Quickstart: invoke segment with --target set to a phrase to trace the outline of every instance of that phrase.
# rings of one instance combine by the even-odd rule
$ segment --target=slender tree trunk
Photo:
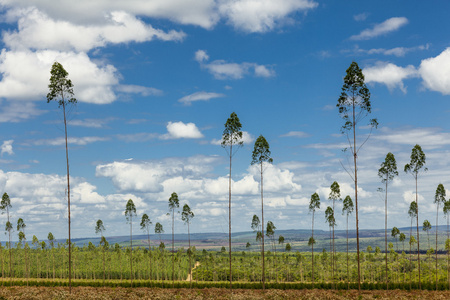
[[[264,254],[265,256],[264,249],[264,222],[263,195],[263,165],[261,161],[261,201],[262,221],[262,265],[262,280],[263,290],[265,290],[265,261]]]
[[[152,278],[152,272],[151,255],[151,251],[150,236],[148,226],[147,227],[148,240],[149,250],[149,280],[153,279]]]
[[[332,233],[333,234],[332,241],[333,245],[332,254],[332,274],[332,284],[334,288],[335,278],[335,274],[334,274],[336,269],[335,264],[335,220],[333,220]],[[335,215],[335,201],[333,198],[333,219]]]
[[[419,232],[419,219],[418,198],[417,177],[418,176],[416,172],[415,176],[416,194],[416,200],[417,210],[416,214],[417,230],[417,246],[418,252],[417,250],[418,260],[418,273],[419,287],[419,291],[421,288],[421,276],[420,257],[420,244],[419,239],[420,241]]]
[[[439,201],[437,204],[437,209],[436,226],[436,247],[435,254],[436,252],[435,267],[435,272],[436,286],[436,290],[438,290],[438,217],[439,205]]]
[[[449,290],[450,288],[450,249],[447,249],[447,272],[448,280]],[[447,241],[450,237],[449,232],[449,216],[447,213]]]
[[[174,288],[174,209],[172,209],[172,282]]]
[[[68,229],[69,251],[69,293],[71,293],[71,287],[72,271],[71,242],[71,222],[70,201],[70,186],[69,165],[68,143],[67,124],[65,108],[65,104],[64,97],[62,102],[63,110],[64,121],[65,131],[65,141],[66,155],[67,177],[67,188],[68,210]]]
[[[314,289],[314,212],[313,210],[312,221],[312,286]]]
[[[349,291],[349,284],[350,280],[349,271],[349,251],[348,236],[349,236],[348,233],[348,213],[347,216],[346,224],[347,240],[347,274],[348,288]]]
[[[354,172],[355,194],[355,203],[356,225],[357,247],[357,253],[358,275],[358,290],[360,293],[361,289],[361,282],[360,277],[361,279],[360,255],[359,234],[359,230],[358,207],[358,196],[357,187],[358,189],[357,182],[357,160],[356,137],[356,130],[355,125],[356,127],[355,105],[355,96],[353,96],[353,148],[354,168]]]
[[[190,233],[189,222],[187,223],[188,227],[188,237],[189,249],[188,247],[189,251],[189,263],[190,277],[189,275],[190,283],[190,288],[192,288],[192,272],[191,255],[191,248],[190,237]]]
[[[229,156],[230,154],[229,171],[229,273],[230,289],[230,293],[232,289],[232,264],[231,245],[231,185],[232,165],[232,142],[230,145],[230,151]],[[231,137],[231,141],[232,139],[234,137]]]
[[[131,287],[133,286],[133,267],[132,250],[132,212],[130,215],[130,271]]]
[[[388,180],[388,176],[386,173],[386,179],[385,177],[386,182],[385,193],[385,265],[386,283],[386,290],[388,290],[388,261],[387,242],[387,196]]]

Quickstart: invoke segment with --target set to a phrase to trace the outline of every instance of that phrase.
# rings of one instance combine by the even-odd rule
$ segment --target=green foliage
[[[223,132],[221,146],[225,148],[229,146],[238,145],[236,146],[241,146],[243,145],[242,136],[243,135],[241,130],[242,126],[238,117],[236,113],[234,111],[227,120],[225,124],[225,128]],[[232,155],[232,153],[229,154]]]
[[[136,216],[136,208],[132,199],[129,199],[127,202],[125,212],[125,214],[127,221],[131,222],[133,216]]]
[[[254,149],[252,155],[252,160],[251,164],[263,164],[263,162],[273,163],[273,159],[270,157],[271,153],[269,149],[269,144],[265,138],[261,135],[256,139],[254,146]]]
[[[68,77],[68,72],[64,68],[59,62],[55,62],[52,66],[51,72],[50,83],[48,86],[49,92],[47,95],[47,103],[53,100],[57,101],[60,106],[64,106],[68,103],[74,104],[78,101],[74,98],[73,85],[71,81]]]
[[[315,193],[311,195],[311,197],[309,206],[309,210],[310,212],[314,212],[317,210],[315,209],[320,209],[320,198],[318,194],[316,193]]]
[[[352,213],[354,209],[354,205],[352,200],[350,196],[348,195],[344,198],[343,205],[342,214],[346,214],[348,216]]]

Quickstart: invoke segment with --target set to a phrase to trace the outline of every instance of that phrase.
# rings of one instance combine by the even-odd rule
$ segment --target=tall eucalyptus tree
[[[190,241],[190,223],[191,221],[194,217],[195,216],[188,204],[185,204],[183,207],[182,214],[181,212],[182,220],[187,226],[188,228],[188,241],[189,249],[188,247],[189,263],[189,269],[191,274],[192,270],[191,257],[192,251]],[[189,276],[190,280],[190,286],[192,289],[192,276]]]
[[[341,133],[346,133],[350,152],[353,157],[353,166],[351,172],[347,171],[354,182],[355,198],[356,229],[357,245],[358,279],[358,290],[361,289],[360,284],[361,270],[360,266],[359,231],[358,208],[358,174],[357,162],[358,152],[370,136],[370,134],[362,144],[357,147],[356,143],[357,139],[356,129],[364,117],[366,117],[371,111],[370,93],[365,83],[364,75],[356,62],[352,62],[350,66],[346,71],[346,75],[344,78],[344,83],[341,90],[342,90],[336,106],[338,107],[340,116],[344,119],[344,124],[341,128]],[[371,119],[369,122],[371,129],[378,127],[378,123],[376,119]]]
[[[96,234],[100,233],[101,237],[101,243],[103,242],[104,244],[104,239],[103,232],[106,230],[101,219],[100,219],[96,221],[95,232]],[[102,247],[103,273],[103,284],[105,284],[105,273],[106,275],[105,268],[105,247]]]
[[[132,242],[132,222],[133,216],[136,216],[136,208],[132,199],[129,199],[127,202],[125,212],[124,211],[126,218],[127,222],[129,222],[130,226],[130,270],[131,286],[132,288],[134,275],[133,272],[133,266],[132,249],[133,251]]]
[[[437,256],[438,248],[438,216],[439,208],[440,204],[444,204],[446,201],[445,196],[446,198],[446,192],[444,187],[443,184],[439,184],[436,190],[435,195],[434,203],[437,205],[436,226],[436,240],[435,263],[436,291],[438,288],[438,271],[437,267],[438,255]]]
[[[418,266],[419,288],[421,290],[421,277],[420,254],[420,247],[419,226],[418,193],[418,178],[422,168],[423,168],[426,163],[426,157],[420,145],[416,144],[412,149],[410,159],[410,163],[405,165],[404,170],[406,173],[410,173],[413,177],[415,181],[415,199],[417,212],[416,213],[417,237],[417,244]],[[428,169],[426,167],[422,170],[426,172]]]
[[[269,149],[269,144],[265,138],[261,134],[255,142],[254,149],[252,155],[252,160],[251,165],[257,164],[259,165],[260,177],[261,183],[260,181],[261,204],[262,220],[261,220],[264,225],[264,213],[263,190],[263,183],[264,163],[272,164],[274,160],[270,157],[271,153]],[[261,235],[262,239],[262,247],[261,251],[262,257],[262,281],[263,291],[265,288],[265,273],[264,250],[264,229],[262,225],[262,231]]]
[[[450,233],[449,228],[450,220],[450,199],[444,201],[443,210],[444,213],[447,221],[447,234],[446,245],[448,241],[449,244],[450,242]],[[448,286],[450,290],[450,251],[447,251],[447,268]]]
[[[229,228],[229,271],[230,291],[232,288],[232,268],[231,245],[231,190],[232,158],[235,152],[233,152],[233,145],[237,149],[243,145],[243,141],[242,140],[243,134],[241,130],[242,126],[238,117],[234,111],[227,120],[225,124],[225,128],[223,132],[221,146],[227,151],[229,158],[229,201],[228,205],[229,211],[229,218],[228,222]]]
[[[55,260],[54,245],[54,241],[55,239],[52,233],[50,232],[49,231],[47,238],[48,239],[51,250],[50,250],[52,254],[52,262],[53,280],[54,280],[56,275],[55,270]]]
[[[349,272],[349,251],[348,236],[349,238],[348,231],[348,221],[349,215],[353,212],[354,208],[353,202],[350,196],[348,194],[345,199],[343,201],[343,205],[342,214],[345,214],[346,216],[346,234],[347,242],[346,240],[347,248],[347,272],[348,290],[349,288],[350,277]]]
[[[395,176],[398,176],[397,166],[396,162],[395,157],[390,151],[386,156],[384,161],[381,165],[377,175],[381,178],[381,182],[385,184],[385,189],[384,187],[385,195],[385,263],[386,285],[386,289],[388,289],[388,260],[387,241],[388,211],[387,207],[388,195],[388,186],[389,182],[393,180]]]
[[[337,200],[338,201],[342,200],[340,194],[340,188],[339,184],[335,181],[331,185],[330,189],[330,193],[328,198],[332,201],[333,216],[334,218],[335,205],[335,201]],[[332,239],[332,243],[333,245],[331,255],[333,274],[336,268],[335,263],[335,255],[336,257],[335,248],[335,223],[336,225],[335,221],[332,226],[332,235],[333,235]]]
[[[26,245],[26,238],[25,231],[26,225],[23,219],[21,218],[19,218],[17,222],[17,229],[19,238],[19,242],[20,244],[23,240],[24,241],[25,261],[25,272],[27,279],[27,286],[28,284],[28,253]]]
[[[141,230],[145,230],[147,233],[148,244],[149,250],[149,279],[151,280],[152,273],[151,254],[150,234],[150,227],[152,224],[151,220],[150,219],[147,214],[144,213],[141,219],[141,223],[140,224]]]
[[[11,240],[11,235],[13,228],[12,224],[10,221],[10,208],[13,208],[12,207],[9,195],[5,192],[2,197],[2,199],[0,203],[0,209],[2,212],[2,214],[5,213],[7,214],[7,220],[5,228],[5,230],[8,234],[9,239],[8,246],[10,260],[9,261],[9,275],[11,279],[12,277],[12,261]]]
[[[333,260],[332,256],[333,252],[332,245],[332,237],[331,235],[333,226],[335,225],[335,220],[333,208],[330,206],[329,205],[325,211],[325,215],[326,223],[328,223],[329,228],[330,232],[330,249],[331,257],[330,255],[331,261],[330,265],[331,269],[331,272],[332,284],[334,288],[334,275]]]
[[[68,229],[69,251],[68,250],[69,258],[69,293],[71,293],[72,264],[71,239],[71,222],[70,199],[70,188],[69,165],[67,121],[66,112],[66,107],[74,105],[77,103],[73,90],[73,85],[70,79],[68,79],[68,73],[59,62],[55,62],[52,66],[50,73],[51,73],[50,82],[48,86],[49,92],[47,95],[47,103],[54,100],[58,102],[59,107],[62,107],[63,111],[63,115],[65,132],[66,165],[67,173],[67,189],[68,211]]]
[[[412,245],[417,242],[417,241],[412,234],[412,228],[413,222],[416,218],[417,214],[417,203],[414,201],[413,200],[410,204],[408,211],[408,214],[411,219],[410,234],[410,243],[409,241],[410,249],[410,288],[411,286],[411,281],[412,263]]]
[[[171,195],[171,196],[168,201],[168,206],[171,213],[167,213],[172,215],[172,281],[174,287],[174,260],[175,256],[174,245],[174,219],[175,209],[179,208],[179,201],[178,196],[174,191]]]
[[[315,242],[314,237],[314,217],[316,209],[320,209],[320,199],[319,194],[315,193],[311,195],[311,197],[309,205],[309,210],[312,214],[312,235],[308,243],[312,248],[312,278],[312,284],[314,288],[315,275],[314,277],[314,246]]]

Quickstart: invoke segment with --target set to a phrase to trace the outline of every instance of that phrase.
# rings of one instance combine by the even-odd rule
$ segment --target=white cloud
[[[122,1],[96,0],[98,1],[84,0],[80,0],[75,2],[68,0],[64,0],[56,2],[49,0],[41,0],[43,1],[33,2],[33,6],[37,7],[41,11],[43,11],[53,19],[67,20],[72,23],[81,24],[98,24],[104,22],[105,15],[114,11],[124,11],[130,14],[143,16],[153,18],[164,18],[182,24],[188,24],[200,26],[206,28],[211,28],[218,22],[219,17],[215,9],[215,2],[212,0],[154,0],[150,2],[145,0]],[[5,7],[16,8],[28,8],[31,3],[27,0],[3,0],[2,3]],[[18,13],[13,11],[8,14],[9,20],[14,20]]]
[[[118,85],[116,88],[117,91],[124,93],[128,93],[139,94],[144,97],[149,96],[159,96],[163,94],[164,93],[160,90],[155,88],[135,85]]]
[[[281,137],[293,137],[302,138],[309,137],[309,134],[305,133],[306,132],[296,131],[291,131],[287,133],[280,136]]]
[[[96,142],[108,141],[111,138],[105,137],[98,137],[93,136],[89,137],[68,137],[68,144],[81,145],[85,145]],[[66,138],[62,137],[61,138],[51,139],[47,139],[37,140],[33,142],[33,144],[38,146],[42,145],[59,146],[65,145],[65,139]]]
[[[363,21],[367,19],[368,15],[367,13],[361,13],[353,16],[355,21]]]
[[[392,55],[398,57],[402,57],[406,55],[407,53],[415,51],[421,51],[429,49],[429,44],[425,44],[427,45],[422,45],[411,47],[397,47],[388,49],[382,48],[376,48],[365,50],[367,49],[362,49],[357,46],[352,50],[348,51],[348,50],[344,52],[350,52],[354,54],[366,54],[371,55],[376,54],[380,54],[388,56]]]
[[[268,0],[223,0],[219,2],[219,12],[228,19],[228,23],[238,29],[248,32],[264,32],[272,30],[277,27],[277,25],[285,23],[289,20],[289,15],[299,11],[307,13],[306,12],[318,6],[316,2],[309,0],[280,0],[276,1]]]
[[[351,36],[351,39],[356,40],[365,40],[373,38],[382,35],[384,35],[390,32],[398,30],[401,27],[407,24],[408,23],[408,19],[404,17],[393,17],[381,23],[374,25],[374,27],[370,29],[366,29],[361,32],[361,33],[357,35]]]
[[[178,102],[180,102],[187,106],[192,104],[192,102],[199,101],[208,101],[215,98],[224,97],[225,95],[223,94],[210,92],[200,91],[201,92],[196,92],[192,94],[183,97],[178,100]]]
[[[5,153],[9,155],[13,155],[14,153],[12,143],[13,145],[14,140],[7,140],[3,142],[4,143],[0,146],[1,152],[1,157]]]
[[[363,68],[363,72],[364,76],[367,83],[373,82],[382,83],[386,85],[391,91],[396,87],[400,88],[400,90],[406,93],[406,88],[403,83],[403,80],[408,78],[417,76],[417,71],[414,66],[410,65],[404,68],[395,65],[391,63],[378,62],[375,66]]]
[[[21,11],[22,13],[18,20],[19,30],[15,31],[4,32],[3,36],[3,40],[7,47],[11,49],[20,51],[28,49],[43,50],[50,49],[62,51],[69,51],[86,52],[97,47],[103,47],[109,44],[115,44],[133,42],[143,42],[150,41],[155,38],[166,41],[173,40],[177,41],[182,40],[186,35],[182,32],[171,31],[167,34],[161,30],[155,29],[130,14],[123,11],[113,11],[105,15],[105,24],[88,26],[84,25],[78,25],[65,21],[57,21],[50,18],[44,13],[35,8],[29,8]]]
[[[419,68],[419,72],[423,80],[423,83],[425,87],[431,90],[439,92],[445,95],[450,95],[450,48],[446,48],[442,53],[435,57],[429,58],[422,61]]]
[[[14,102],[9,101],[2,103],[2,107],[0,113],[0,122],[13,122],[13,123],[22,121],[33,117],[38,116],[44,113],[44,111],[37,109],[35,104],[31,102]]]
[[[206,69],[217,79],[223,80],[228,79],[242,79],[246,75],[253,71],[254,76],[261,77],[266,77],[266,78],[275,76],[275,71],[270,68],[266,66],[253,63],[244,62],[242,63],[230,63],[223,60],[215,60],[207,64],[209,57],[205,50],[198,50],[195,54],[195,58],[202,68]]]
[[[434,149],[441,148],[445,146],[450,145],[450,133],[446,132],[442,132],[441,128],[408,128],[392,130],[390,128],[384,127],[379,129],[382,134],[378,134],[372,138],[374,139],[392,144],[408,145],[412,146],[420,142],[420,145],[425,149]]]
[[[207,61],[209,60],[209,56],[207,55],[206,51],[202,50],[199,50],[195,52],[195,60],[200,63],[205,62],[203,61]]]
[[[100,104],[112,103],[116,98],[111,86],[118,84],[118,76],[115,68],[111,65],[107,65],[100,67],[92,62],[88,56],[84,53],[45,51],[32,52],[28,51],[13,52],[3,49],[0,55],[0,72],[2,76],[0,83],[0,97],[11,99],[28,100],[35,100],[44,97],[48,91],[48,84],[52,64],[56,61],[60,62],[69,74],[68,76],[72,81],[74,85],[74,90],[77,101]]]
[[[188,123],[186,124],[180,121],[181,122],[169,122],[167,126],[167,129],[168,133],[160,136],[161,139],[175,139],[184,138],[195,139],[202,138],[204,134],[202,134],[194,123]]]

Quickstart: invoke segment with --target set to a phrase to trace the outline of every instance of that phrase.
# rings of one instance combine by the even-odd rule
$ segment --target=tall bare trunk
[[[386,179],[385,177],[386,182],[385,193],[385,265],[386,283],[386,290],[388,290],[388,261],[387,242],[387,196],[388,178],[388,174],[386,174]]]
[[[359,229],[358,208],[358,196],[357,187],[358,189],[357,182],[357,160],[356,137],[356,130],[355,125],[356,127],[355,105],[355,96],[353,96],[353,148],[354,168],[354,172],[355,194],[355,203],[356,221],[356,225],[357,247],[357,253],[358,275],[358,287],[359,293],[361,290],[361,282],[360,277],[361,279],[360,256],[359,233]]]
[[[419,232],[419,221],[418,196],[417,191],[418,193],[417,182],[417,172],[415,175],[416,193],[416,200],[417,210],[416,214],[417,230],[417,245],[418,267],[418,271],[419,285],[419,289],[421,289],[421,276],[420,257],[420,244],[419,239],[420,241]]]
[[[229,274],[230,288],[230,292],[232,289],[232,264],[231,245],[231,188],[232,160],[232,142],[230,146],[230,151],[229,156],[230,154],[229,171]]]
[[[261,161],[261,198],[262,218],[262,262],[262,280],[263,290],[265,290],[265,271],[264,244],[264,219],[263,200],[263,165]]]
[[[71,249],[71,222],[70,201],[70,186],[69,165],[68,143],[67,122],[65,108],[65,101],[62,101],[63,111],[64,120],[65,132],[65,141],[66,155],[67,177],[67,189],[68,211],[68,235],[69,245],[68,243],[69,249],[69,293],[71,293],[71,289],[72,285],[71,286],[72,272],[72,259],[71,254],[72,256]]]

